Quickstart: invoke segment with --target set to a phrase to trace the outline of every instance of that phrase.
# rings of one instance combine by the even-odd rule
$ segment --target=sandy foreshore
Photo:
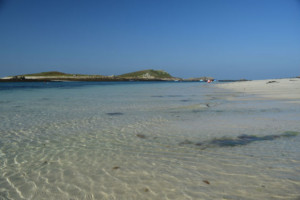
[[[284,100],[295,103],[300,103],[300,78],[287,78],[285,79],[277,79],[259,80],[240,82],[236,82],[216,84],[215,86],[219,88],[227,89],[247,94],[248,98],[260,100],[260,99],[277,100]]]

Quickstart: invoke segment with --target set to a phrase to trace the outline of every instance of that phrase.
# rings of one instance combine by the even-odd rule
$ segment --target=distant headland
[[[150,70],[145,70],[128,73],[120,75],[113,75],[109,76],[99,75],[72,74],[70,74],[56,71],[44,72],[31,74],[27,74],[12,76],[5,77],[0,79],[0,82],[32,82],[53,81],[104,81],[161,81],[204,81],[204,82],[208,81],[212,81],[215,79],[212,77],[206,77],[194,78],[184,79],[176,77],[171,76],[169,73],[162,70],[158,70],[148,69]]]

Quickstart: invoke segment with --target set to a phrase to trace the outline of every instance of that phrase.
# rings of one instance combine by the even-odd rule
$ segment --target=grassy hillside
[[[18,75],[21,76],[33,76],[31,77],[37,76],[41,77],[44,76],[51,76],[49,77],[53,76],[57,77],[61,76],[66,77],[87,77],[91,76],[95,77],[95,76],[99,77],[103,77],[103,75],[93,75],[77,74],[71,74],[55,71],[48,71],[50,72],[45,72],[30,74]]]
[[[73,76],[73,74],[69,74],[61,72],[55,71],[51,71],[49,72],[43,72],[39,73],[29,74],[21,75],[24,76]]]
[[[150,69],[151,70],[146,70],[138,71],[130,73],[127,73],[119,76],[119,77],[124,78],[172,78],[172,76],[168,73],[164,71],[160,70],[156,70]]]

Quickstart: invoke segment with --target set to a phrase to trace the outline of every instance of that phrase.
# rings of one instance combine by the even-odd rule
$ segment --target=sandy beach
[[[259,80],[240,82],[233,82],[229,83],[217,84],[216,87],[226,89],[232,90],[246,94],[247,94],[247,100],[280,100],[287,101],[293,103],[300,103],[300,78],[287,78],[285,79],[275,79]]]

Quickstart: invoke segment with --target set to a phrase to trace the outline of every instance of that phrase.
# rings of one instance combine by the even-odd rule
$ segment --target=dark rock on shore
[[[275,83],[279,83],[276,81],[269,81],[265,84]]]

